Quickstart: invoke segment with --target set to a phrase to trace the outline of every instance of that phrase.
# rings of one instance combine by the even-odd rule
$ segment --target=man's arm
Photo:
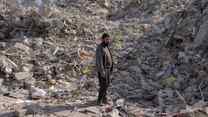
[[[113,68],[114,64],[112,53],[110,49],[108,48],[111,56],[112,64],[111,69],[110,67],[111,74],[113,72]]]
[[[101,75],[103,78],[105,76],[105,72],[103,64],[103,52],[101,47],[98,47],[96,50],[96,61],[97,71],[102,74]]]
[[[112,74],[113,70],[113,64],[114,64],[112,60],[112,65],[110,70]]]

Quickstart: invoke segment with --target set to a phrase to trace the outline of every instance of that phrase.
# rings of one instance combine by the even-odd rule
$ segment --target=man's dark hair
[[[111,36],[107,33],[103,33],[102,38],[103,39],[110,37]]]

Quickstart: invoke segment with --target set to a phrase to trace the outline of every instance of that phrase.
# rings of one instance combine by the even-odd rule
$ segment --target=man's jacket
[[[104,44],[102,43],[98,45],[96,51],[96,67],[99,74],[100,72],[101,76],[105,76],[106,69],[110,69],[111,73],[113,70],[113,60],[111,52],[108,46],[104,46]]]

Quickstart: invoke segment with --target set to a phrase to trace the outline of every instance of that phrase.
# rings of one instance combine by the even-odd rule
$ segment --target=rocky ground
[[[46,0],[12,0],[8,1],[4,0],[0,0],[0,81],[0,117],[31,117],[29,116],[45,117],[132,117],[204,117],[208,116],[207,95],[207,42],[206,38],[207,34],[207,24],[208,2],[205,0],[177,0],[173,1],[165,0],[131,0],[127,1],[123,0]],[[113,53],[115,65],[111,86],[109,90],[109,97],[110,105],[98,106],[95,103],[98,88],[94,62],[95,47],[99,42],[99,38],[103,32],[108,32],[112,35],[113,42],[111,46]]]

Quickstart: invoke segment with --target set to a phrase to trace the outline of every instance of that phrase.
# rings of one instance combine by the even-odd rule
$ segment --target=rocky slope
[[[55,0],[51,1],[47,0],[42,1],[40,0],[11,0],[9,1],[1,0],[0,9],[1,14],[0,17],[0,86],[1,103],[0,104],[1,116],[30,116],[34,115],[39,116],[63,117],[68,116],[101,116],[122,117],[131,116],[135,117],[146,116],[150,117],[163,116],[169,116],[173,117],[180,116],[190,117],[194,116],[201,117],[207,116],[207,84],[206,80],[207,72],[207,56],[206,52],[207,48],[206,40],[207,30],[207,6],[208,2],[205,0],[177,0],[173,1],[165,0],[131,0],[127,1],[123,0]],[[94,64],[94,55],[96,44],[99,43],[99,38],[103,32],[109,32],[112,36],[113,40],[112,47],[114,57],[115,67],[114,73],[112,77],[112,85],[109,92],[111,104],[103,107],[97,107],[94,103],[97,93],[97,82]]]
[[[167,111],[177,111],[181,109],[179,108],[184,108],[188,105],[192,105],[201,100],[206,101],[207,94],[206,81],[206,50],[206,17],[207,19],[206,12],[206,1],[195,1],[191,2],[189,1],[184,5],[185,7],[173,12],[164,15],[159,22],[155,23],[154,19],[156,16],[149,14],[150,20],[147,24],[151,29],[138,40],[136,50],[134,46],[131,52],[126,54],[120,61],[120,63],[125,63],[125,65],[121,65],[119,71],[117,78],[123,78],[119,80],[124,83],[119,87],[114,88],[116,89],[128,89],[124,91],[117,90],[121,96],[127,96],[128,100],[133,100],[148,106],[152,105],[153,107],[159,105]],[[184,99],[180,99],[182,95]],[[116,80],[115,83],[116,86]]]

